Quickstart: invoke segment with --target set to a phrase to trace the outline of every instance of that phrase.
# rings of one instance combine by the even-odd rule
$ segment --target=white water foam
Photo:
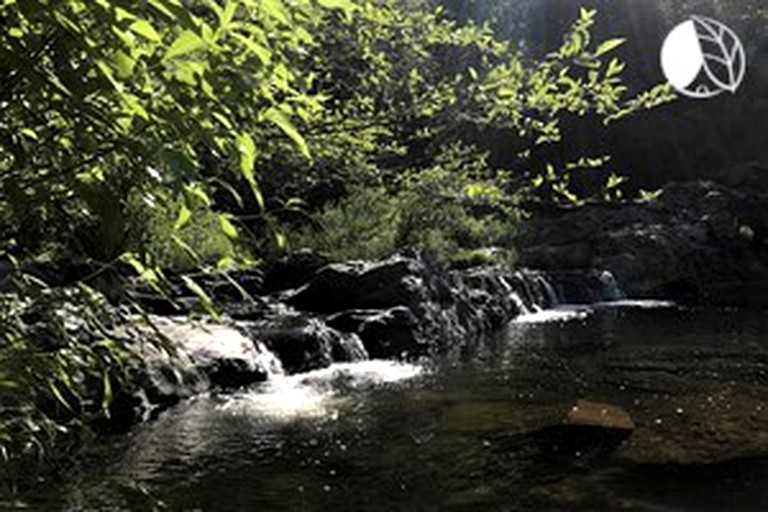
[[[354,363],[335,364],[328,368],[290,376],[277,376],[258,387],[234,395],[219,409],[231,413],[252,416],[273,421],[288,421],[300,419],[336,419],[340,408],[351,399],[350,389],[358,389],[399,382],[414,378],[422,374],[424,370],[421,366],[397,362],[376,360]]]
[[[551,309],[547,309],[521,315],[511,322],[517,324],[545,323],[564,322],[585,319],[595,310],[590,306],[569,305],[562,305]]]
[[[625,308],[648,309],[668,309],[681,307],[676,303],[671,301],[657,300],[632,300],[626,299],[624,300],[619,300],[607,302],[603,302],[595,304],[595,307],[600,308]]]
[[[668,309],[680,307],[675,302],[658,300],[626,300],[621,300],[601,302],[588,305],[561,305],[554,308],[537,311],[521,315],[511,322],[514,324],[525,324],[546,323],[565,322],[584,319],[596,311],[602,309],[616,308],[633,309]]]

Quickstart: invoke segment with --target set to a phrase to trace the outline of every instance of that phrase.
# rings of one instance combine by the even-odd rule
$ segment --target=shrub
[[[215,212],[198,197],[173,197],[161,190],[151,194],[135,194],[129,201],[128,207],[131,224],[129,228],[130,244],[136,248],[158,267],[177,272],[185,272],[200,268],[201,265],[216,266],[219,262],[249,259],[244,248],[222,228],[222,215]],[[154,202],[151,208],[146,207],[146,201]]]
[[[378,259],[393,253],[396,249],[401,215],[397,198],[392,196],[382,187],[357,189],[344,199],[336,204],[327,207],[313,219],[312,226],[299,230],[290,237],[291,248],[309,248],[327,253],[336,260],[360,259]]]
[[[394,190],[388,191],[382,186],[352,190],[347,197],[334,205],[325,209],[313,218],[314,227],[301,230],[290,238],[293,248],[307,247],[329,253],[335,259],[376,259],[392,254],[399,248],[407,246],[424,246],[441,260],[450,261],[456,258],[465,258],[465,253],[488,247],[509,247],[517,224],[521,217],[513,197],[501,189],[501,180],[505,175],[488,167],[484,155],[462,145],[454,145],[443,150],[432,166],[426,169],[415,169],[404,173]]]

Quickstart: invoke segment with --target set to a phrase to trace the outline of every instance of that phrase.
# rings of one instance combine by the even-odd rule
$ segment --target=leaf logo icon
[[[667,37],[662,48],[661,61],[663,71],[668,80],[678,92],[686,96],[700,99],[714,97],[724,92],[736,93],[746,74],[746,56],[743,45],[734,31],[724,24],[716,20],[701,16],[692,16],[691,18],[675,27]]]

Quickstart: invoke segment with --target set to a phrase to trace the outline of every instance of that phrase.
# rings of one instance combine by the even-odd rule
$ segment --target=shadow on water
[[[733,311],[687,310],[626,304],[621,307],[562,309],[542,318],[515,323],[503,334],[428,367],[379,362],[340,366],[275,382],[233,395],[199,397],[164,413],[159,420],[93,449],[91,468],[83,471],[77,485],[70,481],[43,504],[62,508],[111,509],[122,499],[108,483],[116,478],[131,479],[147,486],[173,510],[625,510],[635,511],[764,510],[768,507],[768,358],[766,354],[768,328],[759,315]],[[632,416],[633,432],[563,427],[563,419],[580,398],[614,405]]]

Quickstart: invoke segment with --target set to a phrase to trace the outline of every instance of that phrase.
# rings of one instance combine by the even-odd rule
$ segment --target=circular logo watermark
[[[665,77],[680,94],[693,98],[701,99],[712,98],[724,92],[735,93],[743,81],[746,71],[746,56],[743,44],[733,30],[717,20],[700,16],[691,16],[688,20],[675,27],[666,38],[661,51],[661,64]]]

